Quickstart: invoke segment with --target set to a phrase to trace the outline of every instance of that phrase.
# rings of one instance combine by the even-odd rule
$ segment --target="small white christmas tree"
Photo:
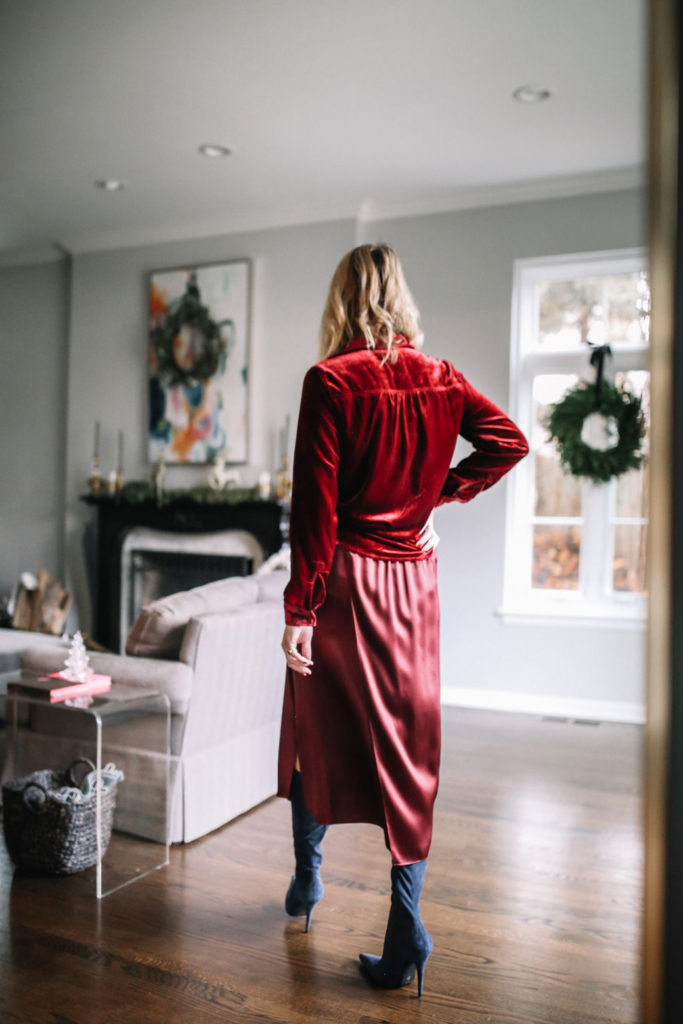
[[[65,667],[61,673],[62,677],[74,682],[83,682],[87,680],[91,674],[91,670],[88,656],[81,633],[78,630],[74,635],[68,655],[65,661]]]

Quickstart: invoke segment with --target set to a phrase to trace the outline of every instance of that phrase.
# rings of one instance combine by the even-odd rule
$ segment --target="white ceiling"
[[[39,250],[56,242],[77,251],[336,217],[391,215],[550,194],[564,194],[638,183],[644,161],[645,0],[0,0],[0,251]],[[522,105],[510,98],[514,88],[529,83],[548,87],[554,95],[546,104]],[[222,142],[235,152],[225,161],[198,157],[199,143]],[[126,191],[108,195],[94,188],[96,178],[123,178]]]

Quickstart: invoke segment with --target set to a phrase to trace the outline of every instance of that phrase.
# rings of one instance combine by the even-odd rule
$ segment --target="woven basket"
[[[78,802],[64,803],[52,794],[63,786],[77,786],[73,773],[76,765],[83,763],[95,771],[95,765],[86,758],[78,758],[67,771],[39,770],[19,779],[8,781],[2,786],[4,835],[9,855],[16,866],[33,873],[45,875],[60,875],[71,874],[96,865],[98,857],[96,818],[96,804],[97,794],[95,789]],[[102,788],[101,798],[102,824],[101,848],[103,857],[110,842],[116,799],[117,783]]]

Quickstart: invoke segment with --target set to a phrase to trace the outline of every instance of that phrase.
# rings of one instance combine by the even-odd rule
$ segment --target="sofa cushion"
[[[87,652],[93,671],[111,676],[114,683],[134,685],[148,687],[168,695],[173,715],[184,715],[189,705],[192,690],[193,672],[187,665],[179,662],[135,658],[97,652]],[[66,650],[62,647],[44,647],[29,648],[21,657],[21,668],[47,673],[63,670]]]
[[[280,569],[260,574],[258,574],[254,577],[258,586],[258,602],[275,601],[282,602],[284,590],[290,575],[289,571]]]
[[[131,629],[126,642],[126,653],[133,656],[174,659],[178,657],[186,627],[191,618],[201,615],[232,611],[243,605],[257,602],[259,598],[259,589],[254,577],[230,577],[223,580],[161,598],[143,607]]]

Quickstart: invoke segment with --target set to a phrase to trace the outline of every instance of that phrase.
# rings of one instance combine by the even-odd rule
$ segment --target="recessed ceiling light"
[[[95,186],[100,189],[107,192],[114,192],[121,191],[126,187],[122,181],[115,179],[99,179],[95,182]]]
[[[541,88],[531,85],[525,85],[516,89],[512,94],[514,99],[521,103],[537,103],[545,101],[551,97],[551,91],[545,88]]]
[[[231,150],[224,146],[216,144],[203,144],[198,147],[199,153],[204,156],[213,158],[226,157],[231,155]]]

